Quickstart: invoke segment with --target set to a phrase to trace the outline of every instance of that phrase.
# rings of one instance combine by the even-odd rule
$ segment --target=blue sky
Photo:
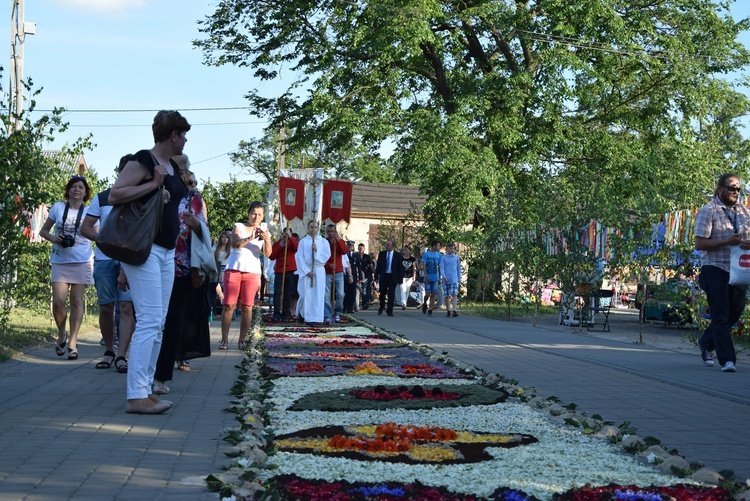
[[[198,178],[227,182],[230,173],[240,174],[230,161],[227,153],[236,149],[241,140],[260,136],[267,122],[243,109],[215,111],[182,111],[191,109],[248,107],[244,96],[250,89],[260,86],[266,93],[279,93],[285,83],[265,84],[254,79],[251,70],[227,66],[217,68],[202,65],[202,53],[192,47],[191,41],[199,36],[196,21],[213,12],[216,1],[192,0],[25,0],[25,21],[36,23],[36,35],[27,36],[24,46],[24,76],[32,78],[35,88],[44,87],[37,99],[37,110],[47,110],[59,105],[69,110],[145,110],[176,109],[181,110],[191,124],[186,150]],[[85,154],[88,164],[102,176],[112,177],[113,169],[123,154],[154,145],[150,127],[155,111],[132,113],[68,113],[65,118],[72,126],[50,149],[91,133],[97,146]],[[9,45],[6,55],[0,62],[3,67],[3,89],[7,94],[9,86]],[[10,40],[9,16],[0,30],[0,40]],[[287,83],[293,76],[286,72]]]
[[[265,121],[244,109],[201,111],[210,108],[242,108],[248,105],[243,96],[256,86],[266,95],[278,95],[295,78],[290,69],[281,68],[281,82],[261,82],[254,78],[250,69],[231,66],[209,67],[202,64],[202,53],[192,48],[191,41],[200,37],[196,21],[214,12],[218,0],[25,0],[25,21],[36,23],[36,34],[25,39],[24,76],[33,79],[35,88],[44,87],[37,99],[37,110],[47,110],[58,105],[72,111],[64,117],[72,126],[55,144],[46,147],[55,148],[91,132],[97,147],[85,154],[88,164],[102,176],[112,176],[113,169],[122,154],[153,146],[150,125],[156,111],[81,113],[73,110],[143,110],[180,109],[192,125],[185,151],[189,156],[199,180],[228,181],[230,172],[242,179],[252,179],[232,165],[227,154],[235,149],[241,140],[261,136]],[[750,16],[750,2],[741,0],[732,6],[733,17],[739,19]],[[7,44],[6,57],[0,57],[3,74],[2,89],[7,93],[10,48]],[[0,28],[0,40],[10,41],[9,16]],[[741,40],[750,47],[750,34],[744,33]]]

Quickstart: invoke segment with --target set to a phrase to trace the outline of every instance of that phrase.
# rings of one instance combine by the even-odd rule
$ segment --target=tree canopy
[[[748,99],[731,76],[747,66],[750,55],[736,37],[749,26],[748,19],[736,23],[729,14],[730,1],[696,0],[336,0],[271,0],[260,2],[222,0],[214,13],[198,23],[203,37],[193,43],[204,52],[206,64],[248,66],[265,81],[291,73],[299,76],[281,97],[265,96],[252,88],[247,96],[255,112],[270,118],[274,127],[284,123],[294,132],[289,141],[302,145],[324,144],[328,151],[339,151],[358,143],[373,153],[386,144],[396,145],[388,161],[398,182],[415,181],[428,198],[423,210],[432,234],[449,231],[451,238],[492,243],[513,231],[540,227],[577,228],[594,219],[617,229],[645,223],[650,215],[701,205],[719,173],[731,171],[747,176],[748,141],[742,137],[740,119],[748,113]],[[473,231],[459,234],[468,223]]]

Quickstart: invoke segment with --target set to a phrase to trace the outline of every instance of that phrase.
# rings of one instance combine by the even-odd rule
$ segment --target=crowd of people
[[[183,152],[190,123],[176,111],[159,111],[153,122],[154,147],[123,156],[118,167],[118,178],[111,188],[93,196],[86,178],[74,174],[64,187],[63,200],[53,205],[39,235],[52,243],[51,264],[53,317],[57,328],[56,355],[71,360],[78,359],[78,336],[83,315],[83,300],[86,287],[93,283],[97,291],[104,356],[94,367],[127,374],[126,413],[158,414],[170,409],[172,403],[159,397],[169,393],[175,367],[186,372],[192,359],[211,355],[209,323],[218,297],[222,305],[220,350],[227,350],[229,330],[239,304],[240,323],[238,349],[245,349],[255,302],[264,297],[263,284],[267,283],[273,299],[272,322],[341,323],[343,315],[378,304],[378,315],[394,316],[394,308],[418,307],[428,317],[444,304],[447,317],[458,317],[457,304],[462,268],[454,243],[448,243],[443,254],[440,241],[434,239],[418,258],[407,245],[396,251],[394,239],[388,239],[379,253],[365,253],[365,244],[343,239],[334,224],[326,224],[323,236],[318,221],[309,221],[303,239],[287,226],[275,241],[265,224],[265,205],[257,200],[250,203],[246,220],[221,233],[213,247],[208,229],[208,215],[187,157]],[[735,372],[736,357],[729,330],[745,308],[745,286],[729,282],[730,246],[750,248],[745,229],[750,223],[750,211],[738,202],[739,178],[729,173],[718,180],[715,199],[699,211],[695,225],[696,248],[703,252],[700,285],[706,292],[713,318],[698,342],[703,363],[712,367],[714,350],[723,372]],[[163,200],[162,220],[145,264],[118,263],[91,245],[115,205],[145,200],[159,192]],[[264,267],[273,277],[263,277]]]
[[[263,298],[265,281],[273,297],[273,322],[297,321],[312,324],[342,322],[342,314],[367,309],[378,300],[378,314],[394,315],[394,307],[405,309],[410,303],[431,316],[445,296],[446,316],[455,318],[461,266],[453,244],[448,244],[444,256],[437,241],[418,259],[407,245],[397,251],[391,238],[377,257],[365,252],[365,244],[343,239],[334,224],[328,224],[321,236],[319,222],[309,221],[303,239],[287,227],[275,241],[265,224],[265,205],[255,200],[249,204],[247,219],[222,232],[213,246],[208,230],[208,213],[187,157],[183,152],[191,126],[178,111],[159,111],[152,124],[154,147],[121,157],[114,186],[93,196],[85,176],[73,175],[64,188],[63,200],[53,205],[39,235],[51,243],[53,314],[58,332],[55,353],[72,361],[78,358],[77,339],[83,315],[83,298],[87,285],[95,284],[100,310],[99,321],[105,353],[95,369],[113,368],[127,376],[126,413],[160,414],[173,405],[161,397],[170,392],[175,367],[187,372],[191,359],[210,355],[209,323],[217,300],[222,303],[220,350],[228,350],[228,334],[239,304],[240,323],[238,349],[245,349],[254,303]],[[162,219],[146,262],[138,265],[115,261],[91,245],[114,206],[148,199],[160,192],[163,199]],[[263,266],[274,275],[264,281]],[[70,300],[70,315],[65,309]]]

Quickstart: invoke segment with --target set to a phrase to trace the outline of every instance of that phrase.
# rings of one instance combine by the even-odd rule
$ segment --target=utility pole
[[[25,38],[27,34],[31,35],[35,34],[37,24],[24,21],[24,0],[12,0],[11,29],[11,46],[9,112],[11,118],[10,122],[15,122],[15,129],[17,130],[21,128],[22,123],[20,118],[23,111],[23,70],[24,46]]]
[[[277,164],[276,175],[277,179],[285,168],[286,144],[286,131],[285,126],[282,122],[282,125],[279,135],[279,139],[277,149]]]

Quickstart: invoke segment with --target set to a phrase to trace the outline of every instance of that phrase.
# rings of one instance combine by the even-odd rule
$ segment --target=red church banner
[[[349,224],[350,220],[352,189],[352,183],[348,181],[328,180],[324,182],[323,193],[322,220],[330,219],[332,223],[337,223],[343,220]]]
[[[305,184],[303,180],[289,178],[283,177],[279,177],[279,193],[281,212],[284,217],[289,221],[299,217],[301,221],[304,217],[304,194]]]

